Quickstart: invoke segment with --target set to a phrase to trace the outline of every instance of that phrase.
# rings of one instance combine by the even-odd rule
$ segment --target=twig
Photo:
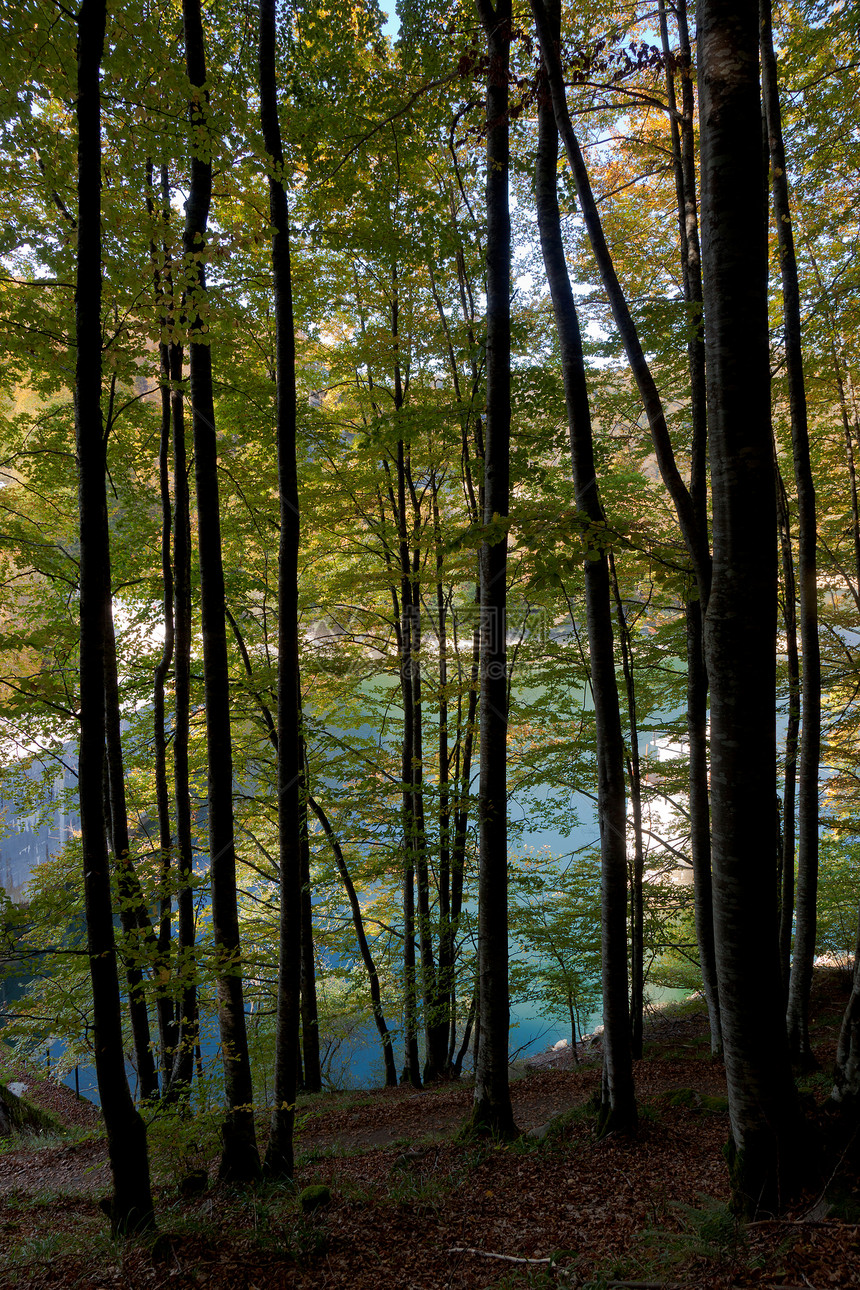
[[[845,1223],[838,1219],[830,1219],[814,1220],[802,1218],[793,1220],[782,1218],[770,1218],[772,1219],[757,1220],[746,1223],[746,1227],[769,1225],[779,1225],[809,1227],[834,1227],[846,1230],[860,1230],[860,1223]]]
[[[448,1254],[462,1253],[521,1264],[553,1264],[553,1259],[549,1257],[545,1258],[533,1258],[514,1256],[467,1247],[453,1247],[448,1250]]]

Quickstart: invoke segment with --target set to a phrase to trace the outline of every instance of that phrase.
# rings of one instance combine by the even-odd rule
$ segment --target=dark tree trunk
[[[516,1132],[508,1080],[509,1030],[507,851],[507,781],[506,750],[508,718],[506,630],[507,517],[509,512],[510,368],[511,341],[510,312],[511,235],[509,205],[509,152],[508,87],[511,33],[511,0],[476,0],[487,41],[489,64],[486,103],[487,130],[486,241],[487,290],[486,333],[487,404],[484,455],[484,493],[483,522],[488,530],[479,552],[481,597],[479,855],[478,906],[478,954],[480,1033],[471,1128],[508,1137]]]
[[[253,1090],[246,1034],[237,903],[229,688],[225,624],[225,607],[211,354],[205,318],[205,272],[203,259],[212,189],[209,112],[200,0],[183,0],[187,70],[192,89],[190,121],[193,140],[184,239],[186,262],[190,265],[186,304],[190,341],[190,390],[195,458],[208,766],[208,813],[213,927],[217,981],[218,1011],[227,1105],[220,1172],[223,1181],[249,1182],[261,1172],[253,1118]]]
[[[124,936],[129,1011],[141,1098],[145,1100],[157,1099],[159,1095],[158,1075],[151,1039],[142,965],[147,957],[144,941],[155,951],[155,940],[148,912],[131,859],[120,718],[115,640],[110,581],[110,565],[106,566],[107,588],[104,643],[105,682],[106,758],[107,781],[110,805],[109,822],[109,838],[114,857],[118,884],[120,921]],[[105,510],[104,551],[109,562],[109,535]]]
[[[782,841],[780,864],[779,955],[784,998],[788,999],[791,963],[791,952],[794,918],[795,855],[796,832],[795,817],[798,742],[801,710],[796,611],[796,592],[788,504],[783,482],[777,466],[776,475],[779,527],[783,575],[783,623],[785,631],[789,691],[785,751],[782,815]]]
[[[193,865],[192,819],[189,768],[191,621],[191,542],[189,489],[182,382],[184,357],[182,345],[174,344],[170,346],[170,392],[173,452],[174,523],[173,528],[174,610],[174,713],[173,774],[176,833],[177,897],[177,943],[175,975],[179,987],[177,1044],[168,1092],[171,1099],[189,1092],[193,1077],[195,1048],[198,1042],[198,1014],[196,972],[194,953],[196,931]]]
[[[110,567],[106,536],[105,460],[101,406],[101,173],[100,64],[105,40],[106,8],[103,0],[83,0],[77,19],[77,55],[78,207],[77,234],[75,415],[80,518],[80,707],[79,802],[82,837],[84,894],[94,1017],[93,1049],[113,1183],[111,1222],[114,1232],[124,1234],[154,1225],[145,1126],[133,1103],[126,1078],[112,906],[103,807],[103,776],[106,734],[104,677],[106,620],[110,593]]]
[[[679,123],[664,0],[659,0],[661,38],[667,66],[667,100],[669,109],[678,214],[684,296],[689,312],[688,362],[690,374],[692,436],[690,490],[697,530],[707,534],[707,491],[706,470],[707,432],[705,358],[702,310],[702,284],[695,165],[694,106],[691,51],[685,0],[678,0],[675,6],[680,46],[681,110]],[[687,728],[690,752],[688,784],[696,930],[704,994],[709,1016],[712,1056],[722,1054],[722,1043],[714,945],[708,778],[707,718],[707,678],[704,655],[703,616],[707,606],[707,588],[698,587],[698,596],[688,598],[685,605],[687,668]]]
[[[706,653],[711,694],[711,778],[715,936],[732,1138],[731,1181],[737,1204],[747,1210],[773,1210],[783,1204],[797,1179],[799,1115],[784,1024],[778,958],[772,810],[775,765],[776,521],[770,420],[766,218],[758,76],[758,13],[746,0],[700,0],[698,31],[699,112],[702,153],[702,217],[710,455],[713,502],[714,568],[706,621]]]
[[[277,423],[276,427],[280,512],[279,558],[278,795],[280,882],[279,960],[274,1102],[265,1166],[268,1175],[288,1179],[293,1173],[293,1140],[301,1010],[301,884],[300,791],[302,777],[299,696],[298,603],[299,504],[296,453],[295,349],[287,199],[283,181],[283,151],[278,117],[275,60],[277,38],[275,0],[259,0],[259,77],[262,132],[270,166],[269,185],[276,343]]]
[[[414,735],[412,641],[412,607],[413,591],[406,525],[406,472],[404,442],[399,440],[397,446],[397,499],[393,504],[397,520],[401,590],[400,595],[400,622],[398,632],[399,657],[404,715],[401,767],[402,783],[404,952],[404,1042],[405,1052],[404,1079],[417,1088],[422,1087],[418,1047],[418,1018],[415,937],[415,860],[416,826],[413,787]],[[395,366],[395,411],[399,412],[404,404],[399,365]],[[396,295],[395,293],[392,318],[392,332],[396,344],[397,330]]]
[[[319,1023],[316,983],[313,926],[313,910],[311,884],[307,805],[307,772],[304,737],[300,741],[299,755],[302,772],[299,826],[300,830],[301,900],[301,1022],[302,1052],[304,1064],[304,1088],[306,1092],[319,1092],[322,1087]],[[299,703],[301,712],[301,692],[299,692]]]
[[[610,551],[609,568],[615,604],[627,702],[630,737],[630,752],[627,760],[631,807],[633,820],[633,859],[631,868],[630,951],[631,972],[630,987],[631,1040],[632,1057],[635,1061],[642,1057],[644,1008],[644,848],[642,823],[641,776],[638,741],[638,728],[635,685],[629,628],[617,578],[614,559]],[[576,1040],[571,1009],[574,1056],[576,1060]]]
[[[590,241],[609,302],[648,420],[659,470],[672,499],[695,576],[700,606],[707,606],[711,573],[705,514],[705,428],[702,348],[694,333],[690,354],[694,423],[691,487],[688,491],[677,468],[660,395],[646,359],[607,244],[585,166],[566,103],[564,82],[555,43],[550,37],[543,0],[531,0],[545,59],[558,131],[562,137]],[[712,1050],[719,1051],[719,1014],[713,967],[710,858],[707,843],[707,751],[705,739],[707,686],[702,659],[697,652],[690,656],[692,666],[688,703],[691,750],[690,783],[697,932],[712,1031]],[[683,81],[684,101],[678,179],[684,206],[684,280],[692,310],[698,310],[699,274],[698,231],[695,216],[695,176],[692,128],[692,86]],[[689,65],[689,39],[686,27],[686,11],[682,4],[677,13],[685,62]],[[693,621],[689,644],[692,650],[696,642],[695,611],[689,611]]]
[[[542,0],[530,0],[546,68],[558,132],[563,142],[573,177],[582,216],[608,301],[648,420],[658,468],[673,502],[685,544],[691,560],[702,600],[706,603],[710,577],[710,559],[706,533],[699,523],[691,494],[685,485],[677,466],[658,389],[641,345],[627,301],[618,279],[602,226],[588,175],[567,105],[564,80],[558,53],[558,42],[552,39],[546,8]]]
[[[774,213],[777,230],[782,282],[784,331],[795,481],[797,491],[799,612],[800,643],[802,659],[801,690],[802,721],[798,767],[796,923],[787,1012],[789,1041],[793,1057],[805,1067],[814,1065],[808,1030],[809,1000],[815,954],[819,824],[818,811],[821,709],[821,668],[818,630],[816,498],[811,468],[803,364],[799,284],[791,219],[772,26],[770,0],[760,0],[760,38],[763,92],[770,152]]]
[[[155,792],[159,831],[159,915],[153,972],[156,983],[156,1006],[159,1035],[159,1076],[162,1093],[167,1091],[177,1042],[177,1032],[174,1003],[171,994],[170,948],[172,931],[172,902],[171,889],[172,845],[167,767],[167,739],[165,725],[165,683],[172,659],[174,640],[173,605],[173,584],[170,542],[172,523],[169,468],[171,421],[170,398],[170,346],[162,340],[159,345],[161,420],[159,442],[159,486],[162,517],[161,552],[162,569],[164,645],[153,677],[153,732]],[[153,268],[154,294],[162,329],[167,330],[173,324],[172,278],[166,245],[164,266],[160,266],[157,243],[153,232],[150,241],[150,257]],[[157,207],[153,191],[153,163],[147,160],[147,208],[154,225],[157,218]],[[167,191],[162,217],[165,224],[169,217],[169,189],[166,168],[162,167],[163,186]]]
[[[556,188],[558,135],[552,103],[544,90],[539,110],[539,140],[536,173],[536,198],[541,245],[558,331],[569,426],[572,468],[577,510],[585,547],[597,555],[585,561],[585,596],[597,743],[598,805],[601,846],[601,903],[604,1058],[599,1131],[634,1131],[637,1119],[633,1080],[628,998],[626,916],[627,871],[624,748],[615,666],[605,521],[596,480],[589,401],[580,331],[564,253]],[[550,13],[543,12],[541,48],[546,67],[546,49],[554,49],[560,22],[560,6],[552,0]]]
[[[451,1029],[456,1023],[455,994],[455,943],[451,910],[451,805],[448,690],[448,607],[443,580],[444,561],[438,501],[438,484],[434,473],[432,484],[433,527],[436,562],[436,594],[437,636],[439,649],[438,734],[439,792],[439,851],[438,874],[439,906],[439,945],[434,1044],[439,1052],[438,1069],[450,1078],[452,1071],[450,1044]]]
[[[833,1100],[841,1104],[852,1117],[856,1118],[860,1109],[860,926],[859,922],[854,958],[854,967],[851,993],[841,1026],[834,1072]]]
[[[410,660],[411,664],[413,727],[412,778],[418,911],[418,922],[425,1043],[424,1082],[436,1080],[444,1075],[447,1055],[447,1022],[441,1015],[436,967],[434,956],[430,893],[430,875],[424,803],[423,764],[423,696],[421,666],[422,632],[420,586],[421,554],[419,540],[421,525],[421,513],[407,461],[406,472],[413,506],[413,538]]]
[[[382,1044],[387,1087],[396,1087],[398,1082],[392,1042],[382,1009],[378,972],[366,937],[360,903],[339,844],[325,812],[312,796],[308,795],[308,803],[322,826],[333,853],[338,871],[348,898],[359,948],[368,976],[374,1019]]]
[[[161,416],[159,443],[159,488],[162,517],[161,546],[164,645],[153,678],[153,737],[155,762],[154,771],[160,854],[159,877],[159,924],[155,973],[158,986],[156,1005],[158,1018],[162,1093],[168,1089],[178,1042],[178,1030],[174,1002],[169,992],[172,930],[172,856],[173,848],[168,777],[165,702],[165,687],[173,657],[175,639],[173,570],[171,557],[172,513],[170,490],[171,404],[171,344],[162,340],[159,345]],[[156,300],[163,330],[172,332],[175,320],[172,274],[166,245],[164,267],[159,267],[157,245],[153,231],[150,247]],[[167,167],[161,167],[162,222],[166,225],[169,219],[170,199]],[[156,214],[156,204],[153,194],[153,165],[147,162],[149,212],[154,221]]]

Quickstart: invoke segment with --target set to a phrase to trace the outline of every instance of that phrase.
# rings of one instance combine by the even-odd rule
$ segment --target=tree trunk
[[[614,556],[609,552],[609,568],[615,604],[627,701],[630,736],[630,751],[628,759],[628,773],[633,824],[633,860],[631,868],[630,960],[631,964],[630,999],[632,1056],[635,1061],[642,1057],[644,1008],[644,849],[642,823],[641,780],[635,686],[629,629],[617,579]],[[576,1056],[576,1042],[574,1033],[573,1045]]]
[[[190,341],[190,390],[195,458],[208,768],[208,810],[212,911],[220,1034],[227,1106],[219,1177],[237,1183],[256,1180],[260,1172],[253,1113],[253,1090],[246,1034],[237,903],[229,688],[225,625],[225,608],[211,355],[206,317],[204,250],[212,188],[212,173],[208,143],[193,143],[183,244],[189,277],[186,301]],[[193,139],[210,139],[209,111],[200,0],[183,0],[187,71],[192,90],[189,118]]]
[[[705,630],[711,701],[711,766],[715,937],[732,1139],[731,1177],[736,1203],[745,1210],[774,1210],[784,1204],[798,1176],[799,1118],[783,1018],[773,874],[773,802],[775,761],[776,525],[769,401],[766,212],[760,127],[757,11],[744,0],[700,0],[698,36],[699,104],[702,151],[702,216],[710,454],[713,502],[714,566]]]
[[[809,1003],[815,950],[819,836],[819,777],[821,709],[821,669],[818,623],[816,498],[810,460],[806,397],[804,384],[799,285],[791,219],[773,36],[770,0],[760,0],[760,38],[763,93],[770,150],[773,200],[781,267],[784,329],[795,481],[797,490],[799,613],[800,643],[802,659],[801,690],[802,721],[798,767],[796,923],[787,1012],[789,1041],[793,1057],[807,1069],[815,1064],[810,1047],[808,1025]]]
[[[302,1051],[304,1064],[304,1087],[306,1092],[320,1092],[322,1087],[319,1023],[317,996],[313,931],[313,914],[307,808],[307,770],[304,738],[301,737],[299,754],[302,773],[300,806],[301,926],[301,1018]],[[301,712],[301,693],[299,693],[299,703]]]
[[[856,1118],[860,1104],[860,923],[858,923],[858,933],[854,956],[854,966],[851,994],[842,1021],[834,1070],[834,1085],[831,1096],[834,1101],[843,1105],[848,1112]]]
[[[159,924],[155,970],[157,985],[156,1005],[158,1020],[162,1093],[168,1088],[177,1046],[178,1033],[174,1001],[169,993],[172,928],[172,838],[167,761],[167,737],[165,721],[165,687],[173,657],[175,639],[173,570],[171,558],[172,510],[170,491],[171,401],[171,344],[163,340],[159,344],[161,414],[159,444],[159,488],[162,518],[161,549],[164,642],[153,680],[153,738],[155,762],[154,770],[160,853],[159,878],[160,893]],[[164,268],[159,268],[157,246],[153,230],[150,247],[156,301],[163,330],[173,332],[174,314],[172,271],[165,246]],[[167,225],[170,209],[167,167],[161,166],[162,222]],[[156,205],[153,195],[153,168],[151,160],[147,165],[148,194],[147,202],[151,218],[156,219]]]
[[[105,460],[101,406],[101,167],[100,66],[105,37],[106,11],[104,0],[83,0],[77,19],[77,56],[78,206],[77,233],[75,415],[80,521],[80,709],[79,802],[82,838],[84,895],[93,1001],[93,1049],[113,1183],[111,1222],[113,1232],[124,1234],[154,1225],[145,1125],[133,1104],[126,1077],[111,895],[102,800],[106,734],[104,676],[106,619],[110,597],[109,550],[106,545]]]
[[[456,1022],[455,993],[455,943],[451,913],[451,852],[452,830],[450,768],[448,686],[448,607],[443,580],[444,561],[438,501],[438,483],[434,472],[432,483],[432,499],[434,542],[436,561],[436,603],[439,656],[438,722],[439,834],[438,888],[439,894],[439,945],[436,1005],[438,1012],[434,1022],[434,1044],[439,1048],[438,1069],[448,1077],[452,1074],[451,1031]]]
[[[779,954],[784,1000],[788,1000],[794,918],[795,852],[796,835],[795,818],[798,740],[800,725],[800,677],[797,636],[795,577],[787,499],[783,482],[777,465],[776,480],[781,553],[783,574],[783,623],[785,631],[789,690],[783,787],[782,842],[780,862]]]
[[[667,101],[669,106],[682,264],[683,290],[689,313],[688,363],[690,374],[692,436],[691,453],[690,492],[697,529],[707,534],[707,483],[706,474],[707,428],[704,334],[703,329],[701,259],[696,192],[694,105],[691,50],[685,0],[677,0],[676,9],[680,47],[681,111],[679,125],[664,0],[658,0],[661,36],[667,67]],[[707,678],[704,655],[703,616],[707,606],[707,588],[698,587],[698,595],[688,597],[685,604],[687,668],[687,729],[690,753],[688,781],[696,932],[704,994],[709,1017],[712,1056],[723,1053],[714,944],[708,777],[707,716]]]
[[[374,1019],[382,1044],[387,1087],[396,1087],[398,1082],[392,1042],[382,1009],[378,972],[366,937],[360,903],[338,842],[325,812],[312,796],[308,794],[308,803],[322,826],[331,847],[349,902],[359,948],[368,976]]]
[[[602,1132],[635,1130],[637,1118],[633,1080],[628,998],[626,918],[627,867],[624,748],[615,668],[605,521],[596,480],[590,412],[581,337],[564,254],[556,189],[558,132],[552,105],[545,88],[539,110],[539,140],[536,173],[536,198],[541,244],[559,338],[570,438],[572,470],[580,529],[587,554],[585,564],[585,597],[597,741],[598,803],[601,847],[601,906],[604,1063],[598,1128]],[[540,44],[546,68],[546,52],[559,36],[560,6],[553,0],[548,15],[545,10]]]
[[[412,581],[405,521],[406,493],[405,449],[400,439],[397,445],[397,501],[393,502],[398,528],[400,578],[400,617],[397,632],[404,724],[401,752],[403,863],[404,963],[404,1079],[417,1088],[422,1087],[418,1046],[418,1017],[415,942],[415,839],[416,829],[412,786],[414,728],[412,646]],[[399,365],[395,367],[395,410],[399,412],[403,402]],[[392,331],[396,338],[396,304]]]
[[[710,560],[706,532],[700,525],[692,497],[678,470],[658,389],[642,348],[628,304],[618,279],[603,229],[585,165],[567,105],[564,80],[556,42],[552,37],[544,0],[530,0],[546,69],[558,132],[563,142],[575,185],[580,209],[605,292],[648,420],[658,468],[672,500],[686,547],[693,565],[702,600],[706,604],[710,579]]]
[[[173,776],[176,831],[177,899],[177,943],[175,974],[179,987],[177,1044],[167,1096],[173,1099],[188,1092],[193,1078],[195,1049],[198,1041],[197,971],[194,954],[196,932],[189,760],[190,710],[190,667],[192,630],[190,577],[191,561],[190,506],[183,391],[181,387],[184,361],[183,346],[170,345],[171,413],[173,448],[173,483],[174,505],[173,545],[174,593],[174,711]]]
[[[106,766],[110,806],[109,841],[113,852],[118,884],[120,921],[124,936],[129,1010],[141,1099],[156,1100],[159,1095],[158,1075],[151,1039],[142,965],[146,957],[142,942],[147,940],[153,951],[157,948],[148,912],[131,859],[120,718],[115,640],[110,581],[110,568],[108,563],[104,648],[105,676]],[[109,535],[105,510],[104,550],[109,561]]]
[[[299,504],[296,453],[295,347],[287,201],[283,178],[283,151],[278,117],[275,57],[277,40],[275,0],[259,0],[259,70],[261,125],[270,168],[269,182],[274,304],[276,331],[277,422],[276,427],[280,515],[278,595],[279,605],[278,721],[278,798],[280,881],[279,960],[274,1100],[265,1165],[266,1174],[283,1179],[293,1177],[293,1140],[301,1010],[301,885],[300,793],[302,774],[299,698],[298,609]]]
[[[486,259],[487,273],[486,344],[487,402],[484,460],[484,535],[479,552],[481,597],[479,855],[478,906],[478,954],[480,1035],[471,1126],[474,1131],[509,1137],[516,1133],[508,1080],[510,1010],[508,976],[507,817],[507,737],[508,715],[506,634],[507,519],[509,510],[510,368],[511,339],[510,314],[511,236],[509,206],[509,156],[508,85],[511,33],[511,0],[477,0],[489,52],[487,95]]]

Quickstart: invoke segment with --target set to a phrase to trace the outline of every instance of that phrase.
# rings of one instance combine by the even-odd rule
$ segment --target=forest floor
[[[408,1089],[321,1094],[299,1103],[296,1188],[325,1185],[331,1201],[304,1214],[295,1193],[269,1186],[243,1193],[208,1184],[199,1196],[181,1197],[176,1177],[194,1167],[214,1167],[215,1138],[196,1122],[184,1144],[164,1121],[150,1128],[159,1237],[113,1243],[97,1201],[110,1191],[105,1145],[96,1110],[72,1093],[0,1059],[0,1079],[27,1082],[27,1097],[53,1113],[67,1128],[68,1134],[7,1140],[0,1155],[0,1290],[13,1287],[247,1290],[329,1290],[505,1290],[558,1286],[584,1290],[760,1287],[860,1287],[860,1174],[840,1143],[808,1194],[779,1219],[737,1223],[728,1207],[728,1176],[722,1153],[728,1130],[723,1069],[709,1057],[706,1019],[699,1004],[668,1009],[649,1021],[645,1055],[635,1068],[641,1122],[637,1137],[596,1139],[589,1101],[600,1079],[600,1050],[589,1051],[577,1069],[570,1049],[550,1054],[519,1070],[511,1087],[516,1121],[525,1136],[509,1144],[456,1139],[470,1111],[471,1088],[466,1082],[417,1093]],[[814,1043],[821,1070],[801,1080],[809,1111],[827,1129],[825,1102],[846,989],[844,976],[829,970],[816,972]]]

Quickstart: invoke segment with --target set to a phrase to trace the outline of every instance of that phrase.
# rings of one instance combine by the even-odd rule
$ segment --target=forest
[[[511,1094],[514,1006],[565,1026],[574,1061],[599,1020],[593,1140],[634,1139],[642,1129],[640,1070],[655,990],[672,986],[704,1000],[710,1061],[725,1074],[728,1114],[723,1169],[736,1215],[774,1221],[854,1150],[860,1104],[860,973],[857,792],[860,578],[857,213],[859,11],[842,0],[718,0],[581,0],[399,0],[395,18],[371,0],[185,0],[163,4],[25,0],[0,6],[0,327],[5,355],[0,406],[0,695],[3,794],[22,821],[71,820],[15,901],[2,897],[3,969],[18,982],[0,1045],[22,1057],[58,1044],[62,1070],[94,1066],[110,1168],[109,1227],[118,1238],[156,1228],[147,1130],[155,1122],[187,1137],[216,1121],[219,1186],[292,1186],[306,1100],[338,1081],[337,1056],[358,1043],[378,1085],[423,1090],[469,1086],[461,1141],[511,1144],[521,1138]],[[809,1015],[818,960],[852,977],[821,1104],[812,1106],[802,1081],[818,1068]]]

